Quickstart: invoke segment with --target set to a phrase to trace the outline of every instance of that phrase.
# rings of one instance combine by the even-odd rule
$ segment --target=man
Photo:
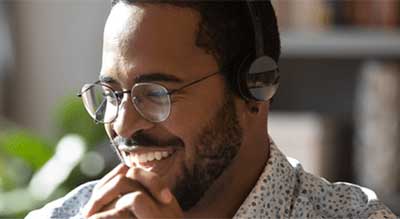
[[[132,0],[116,0],[107,21],[104,34],[103,63],[99,81],[83,86],[81,94],[87,110],[94,119],[105,124],[105,128],[123,163],[98,181],[85,184],[73,191],[63,198],[29,214],[28,218],[239,218],[396,218],[368,189],[344,183],[333,184],[303,171],[301,165],[292,160],[288,161],[269,138],[267,122],[270,101],[257,101],[246,98],[238,91],[234,74],[249,54],[254,59],[254,43],[257,39],[256,27],[246,2],[154,2],[136,2]],[[263,52],[274,61],[278,62],[280,51],[279,35],[274,12],[270,2],[260,2],[256,7],[262,7]]]

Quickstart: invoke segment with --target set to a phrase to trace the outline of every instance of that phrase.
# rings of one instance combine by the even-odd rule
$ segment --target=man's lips
[[[177,147],[166,146],[160,147],[151,147],[147,146],[143,147],[139,146],[134,146],[118,145],[119,150],[123,152],[126,158],[126,160],[130,166],[134,165],[152,169],[160,169],[156,166],[163,166],[167,165],[168,166],[170,158],[172,157],[177,150]]]
[[[161,177],[168,175],[175,164],[177,160],[178,156],[179,150],[174,150],[173,148],[169,148],[169,152],[166,148],[159,149],[153,148],[155,149],[148,149],[132,152],[124,152],[125,162],[128,166],[133,167],[137,167],[142,168],[148,171],[156,173]],[[160,155],[161,152],[161,159],[158,160],[156,156]]]

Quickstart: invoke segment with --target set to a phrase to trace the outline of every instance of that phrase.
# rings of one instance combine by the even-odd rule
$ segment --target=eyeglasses
[[[154,83],[135,83],[131,90],[116,91],[108,85],[99,81],[89,84],[85,84],[77,96],[82,98],[85,108],[91,117],[98,123],[113,123],[118,116],[119,108],[124,94],[126,93],[130,94],[132,102],[137,112],[145,119],[151,122],[157,123],[165,121],[171,113],[171,96],[175,93],[183,89],[200,82],[208,78],[217,74],[217,72],[211,74],[189,83],[177,89],[169,90],[160,84]]]

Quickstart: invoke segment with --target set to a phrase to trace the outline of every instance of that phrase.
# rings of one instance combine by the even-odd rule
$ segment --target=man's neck
[[[205,193],[202,199],[191,209],[185,213],[185,218],[232,218],[240,207],[257,182],[264,169],[269,157],[269,139],[265,140],[258,146],[252,149],[258,149],[257,153],[241,153],[239,152],[228,168],[223,173],[212,185],[209,190]],[[240,151],[248,148],[241,147]]]

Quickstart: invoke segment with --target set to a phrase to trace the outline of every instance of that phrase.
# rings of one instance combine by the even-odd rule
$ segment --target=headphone
[[[256,0],[246,0],[246,4],[247,4],[253,25],[255,42],[255,59],[253,59],[251,54],[247,55],[243,62],[239,65],[239,69],[236,73],[236,85],[240,95],[246,100],[267,101],[271,99],[275,94],[279,86],[280,75],[278,66],[275,60],[265,54],[264,47],[264,39],[262,27],[262,21],[260,7],[265,6],[264,4],[256,5]],[[258,2],[259,4],[263,2]]]

